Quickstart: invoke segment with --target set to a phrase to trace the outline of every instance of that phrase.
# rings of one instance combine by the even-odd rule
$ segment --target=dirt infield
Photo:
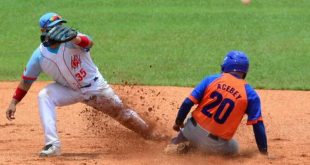
[[[270,154],[269,158],[258,153],[251,125],[246,127],[246,116],[243,120],[235,136],[240,145],[240,155],[236,157],[226,157],[216,156],[195,152],[181,156],[164,154],[163,149],[169,141],[161,142],[147,141],[123,127],[108,117],[80,103],[75,105],[58,108],[58,130],[62,143],[62,156],[50,158],[38,158],[38,152],[43,146],[43,135],[37,107],[37,94],[48,82],[36,82],[22,102],[18,105],[15,121],[9,122],[5,117],[5,111],[18,82],[0,82],[0,107],[1,111],[0,120],[0,164],[106,164],[141,164],[145,165],[154,164],[158,165],[165,164],[247,164],[310,164],[310,111],[310,91],[298,91],[258,90],[262,103],[264,120],[266,127]],[[191,92],[192,88],[168,87],[126,86],[113,86],[114,89],[126,103],[137,110],[145,119],[156,123],[157,129],[170,136],[176,135],[171,128],[177,112],[177,108],[186,96]]]

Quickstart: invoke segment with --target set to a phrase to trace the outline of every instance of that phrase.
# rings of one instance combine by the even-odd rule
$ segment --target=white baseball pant
[[[122,102],[109,85],[104,85],[103,88],[92,88],[96,90],[89,90],[84,93],[80,91],[76,91],[69,88],[63,86],[57,83],[52,83],[47,86],[39,92],[38,98],[41,123],[44,130],[45,140],[45,145],[52,144],[56,146],[60,147],[61,144],[57,134],[56,121],[56,106],[63,106],[73,104],[79,102],[83,102],[97,109],[102,111],[106,114],[112,117],[128,128],[144,136],[149,131],[149,127],[140,117],[137,113],[130,109],[125,107]]]

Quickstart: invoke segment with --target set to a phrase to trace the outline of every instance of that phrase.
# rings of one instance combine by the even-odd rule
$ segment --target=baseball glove
[[[71,40],[77,36],[77,31],[71,28],[61,25],[57,25],[49,30],[49,29],[44,33],[41,36],[41,42],[42,42],[44,46],[49,46],[56,43],[62,43],[67,42]]]

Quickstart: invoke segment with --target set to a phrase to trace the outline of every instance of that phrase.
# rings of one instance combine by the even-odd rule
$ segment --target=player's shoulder
[[[41,47],[41,43],[33,52],[35,53],[40,52]]]
[[[198,89],[203,90],[207,87],[217,79],[222,76],[219,74],[213,74],[211,75],[205,76],[199,84],[200,85],[197,85],[196,89],[200,88]]]
[[[36,58],[40,58],[42,54],[41,50],[41,46],[39,46],[33,51],[32,56],[32,57]]]
[[[259,98],[259,96],[255,89],[249,84],[247,82],[245,85],[246,93],[248,97],[248,99],[252,99]]]
[[[245,86],[246,90],[255,92],[255,89],[248,83],[246,83]]]

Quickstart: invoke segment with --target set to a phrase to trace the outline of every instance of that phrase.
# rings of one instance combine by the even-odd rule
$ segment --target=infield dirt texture
[[[250,5],[245,6],[238,0],[91,0],[87,1],[67,0],[0,0],[0,81],[0,152],[0,165],[15,164],[75,164],[139,165],[236,164],[310,164],[310,32],[310,0],[252,0]],[[104,76],[122,98],[126,104],[136,109],[143,118],[156,125],[157,129],[171,137],[176,134],[171,128],[180,105],[199,81],[208,74],[218,73],[224,56],[229,51],[233,49],[241,50],[247,53],[250,59],[250,69],[247,80],[256,89],[261,97],[263,118],[266,128],[270,157],[259,155],[251,126],[246,126],[246,116],[243,120],[235,136],[240,145],[240,154],[236,157],[224,157],[205,154],[195,151],[183,156],[166,155],[162,152],[169,141],[158,142],[146,141],[108,117],[82,104],[57,108],[58,129],[62,145],[62,156],[54,158],[39,158],[38,153],[44,145],[44,138],[39,117],[37,102],[37,94],[50,80],[43,74],[34,84],[26,96],[17,107],[16,118],[12,123],[5,118],[5,111],[20,79],[23,70],[34,49],[38,46],[40,33],[37,20],[43,14],[50,11],[57,12],[67,20],[69,25],[94,38],[95,45],[91,51],[94,61]]]
[[[0,117],[0,164],[91,164],[150,165],[167,164],[182,165],[195,164],[199,165],[208,164],[310,164],[310,149],[309,136],[310,124],[309,120],[310,114],[309,110],[310,106],[309,99],[310,92],[300,91],[258,90],[261,99],[268,140],[270,157],[261,156],[257,149],[253,133],[252,126],[246,126],[246,116],[243,120],[235,136],[240,145],[240,155],[234,158],[208,155],[193,151],[186,155],[179,156],[173,155],[164,155],[163,150],[169,141],[159,142],[147,141],[117,123],[109,117],[97,112],[82,104],[58,108],[58,130],[62,143],[62,156],[55,158],[39,158],[38,153],[43,145],[43,134],[39,119],[36,99],[39,90],[45,86],[47,82],[36,82],[26,98],[19,104],[15,122],[7,122],[4,113]],[[183,99],[191,92],[191,88],[181,87],[159,87],[137,86],[112,86],[115,90],[124,100],[127,104],[133,107],[146,119],[156,124],[157,129],[170,136],[175,135],[171,128],[173,124],[178,107]],[[17,84],[16,82],[0,82],[1,96],[0,107],[6,107],[10,97],[6,97],[12,93]]]

